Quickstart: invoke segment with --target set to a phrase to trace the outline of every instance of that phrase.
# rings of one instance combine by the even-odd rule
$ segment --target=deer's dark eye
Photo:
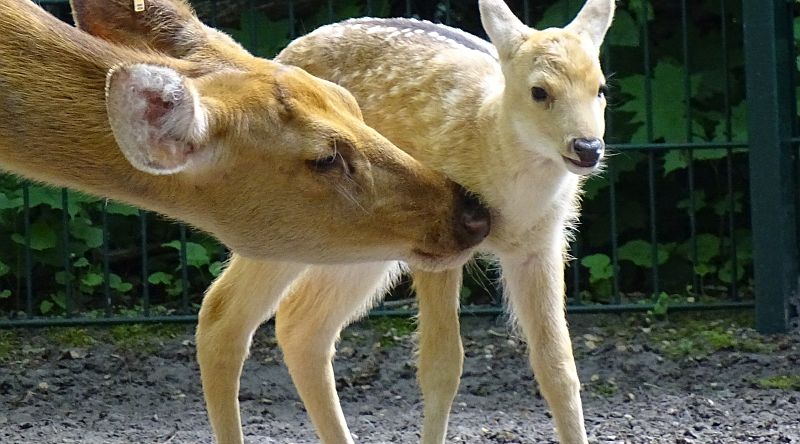
[[[546,101],[549,97],[549,95],[546,90],[540,87],[532,87],[531,92],[533,100],[537,102],[542,102]]]
[[[603,84],[599,87],[597,96],[600,97],[607,97],[609,93],[609,87],[605,84]]]
[[[340,167],[344,164],[344,160],[342,156],[337,151],[327,156],[308,161],[309,167],[313,170],[317,172],[327,172],[331,171]]]

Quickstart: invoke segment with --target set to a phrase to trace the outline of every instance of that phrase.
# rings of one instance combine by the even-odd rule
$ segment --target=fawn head
[[[433,267],[465,260],[471,248],[489,233],[489,212],[476,199],[438,173],[423,166],[365,124],[355,99],[345,88],[312,76],[301,69],[254,57],[226,35],[202,24],[183,0],[147,0],[145,11],[135,12],[129,0],[71,0],[78,27],[114,43],[164,53],[196,67],[200,74],[188,78],[168,68],[140,64],[122,66],[109,73],[107,101],[111,125],[120,148],[135,167],[152,174],[181,174],[209,195],[209,207],[197,211],[226,211],[216,217],[225,222],[212,231],[242,256],[257,255],[265,242],[274,250],[282,246],[288,258],[319,262],[388,259],[403,259]],[[275,210],[265,216],[265,195],[272,203]],[[148,148],[153,140],[165,141],[156,152]]]
[[[503,101],[517,140],[521,145],[562,165],[570,172],[581,175],[589,174],[599,167],[605,148],[603,137],[605,127],[604,116],[607,89],[599,61],[599,49],[613,18],[614,0],[588,0],[573,21],[564,28],[537,30],[524,25],[511,11],[503,0],[480,0],[481,23],[498,52],[505,81]]]

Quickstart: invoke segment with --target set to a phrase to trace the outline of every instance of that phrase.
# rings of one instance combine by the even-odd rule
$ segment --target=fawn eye
[[[597,95],[599,97],[607,97],[609,93],[609,87],[605,84],[600,85]]]
[[[532,87],[531,92],[532,97],[534,101],[538,102],[542,102],[546,101],[549,97],[549,95],[545,89],[540,87]]]

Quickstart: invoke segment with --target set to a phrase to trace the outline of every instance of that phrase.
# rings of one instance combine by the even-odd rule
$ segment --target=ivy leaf
[[[186,242],[186,260],[188,265],[199,268],[210,263],[210,258],[207,250],[203,245],[192,242]],[[181,243],[177,239],[168,243],[161,244],[162,246],[174,248],[179,251],[181,250]]]
[[[5,299],[10,297],[12,293],[11,292],[11,291],[7,289],[5,290],[0,291],[0,299]]]

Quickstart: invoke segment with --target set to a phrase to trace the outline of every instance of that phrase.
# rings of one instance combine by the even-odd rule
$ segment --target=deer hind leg
[[[198,361],[200,368],[203,389],[210,421],[219,444],[241,444],[243,440],[238,399],[239,381],[243,364],[249,349],[252,335],[259,325],[272,315],[286,289],[307,266],[300,264],[260,261],[234,256],[225,272],[215,281],[206,294],[200,312],[196,336]]]
[[[383,293],[399,273],[399,266],[395,261],[353,265],[325,266],[314,266],[294,285],[290,294],[280,305],[276,317],[276,329],[278,342],[284,354],[284,359],[294,383],[322,442],[326,444],[349,444],[353,442],[342,411],[335,385],[332,362],[339,333],[344,326],[366,312],[376,298]]]
[[[426,444],[444,444],[449,414],[460,382],[463,364],[463,347],[461,338],[458,313],[460,288],[462,283],[462,269],[458,268],[439,272],[428,272],[413,270],[414,284],[419,304],[419,338],[418,377],[423,397],[424,406],[422,436],[421,443]]]
[[[561,243],[554,242],[536,253],[520,257],[500,257],[507,288],[507,296],[511,311],[528,343],[530,361],[541,391],[551,410],[561,444],[587,444],[580,394],[580,384],[577,373],[564,311],[563,255]]]

